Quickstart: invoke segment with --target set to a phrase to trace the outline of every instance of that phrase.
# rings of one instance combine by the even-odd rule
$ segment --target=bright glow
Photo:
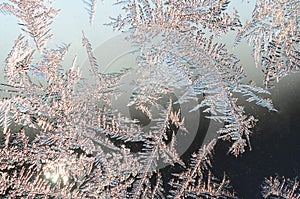
[[[57,173],[55,173],[52,178],[52,182],[55,183],[57,182],[59,178],[59,174]]]
[[[64,175],[66,176],[63,176],[62,180],[63,178],[63,183],[66,184],[67,184],[68,180],[68,176]]]
[[[51,173],[49,172],[45,172],[44,174],[47,180],[48,179],[51,177]]]
[[[68,183],[69,179],[68,173],[65,166],[66,163],[65,162],[61,163],[63,162],[57,163],[51,162],[49,163],[48,163],[45,169],[44,174],[45,178],[49,180],[51,180],[52,183],[57,183],[61,178],[61,180],[65,186]]]

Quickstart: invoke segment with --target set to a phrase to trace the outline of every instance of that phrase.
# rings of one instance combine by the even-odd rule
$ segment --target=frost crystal
[[[0,9],[3,13],[7,13],[15,15],[18,19],[22,30],[30,35],[34,41],[38,50],[41,51],[46,44],[54,35],[50,33],[50,25],[54,17],[59,14],[57,13],[60,11],[53,8],[49,1],[43,0],[10,0],[12,4],[3,3],[5,4],[0,4]]]
[[[265,179],[265,181],[262,186],[262,196],[265,198],[278,198],[295,199],[300,197],[300,192],[299,179],[297,178],[293,179],[295,180],[287,179],[283,178],[285,177],[277,177],[279,176],[273,177],[272,176],[270,177]]]
[[[92,48],[93,44],[83,31],[82,44],[86,51],[89,63],[85,66],[90,72],[88,77],[82,76],[75,57],[72,63],[64,65],[64,59],[71,45],[63,44],[53,48],[48,47],[47,43],[52,37],[50,24],[59,11],[52,7],[52,1],[20,0],[10,0],[9,3],[0,3],[0,13],[11,14],[17,17],[24,33],[19,35],[5,61],[4,70],[5,83],[1,83],[0,91],[8,97],[0,99],[0,125],[2,132],[0,158],[0,198],[178,198],[237,198],[225,176],[222,181],[214,178],[211,169],[212,151],[218,139],[231,141],[230,153],[236,156],[251,148],[250,141],[251,131],[257,119],[246,113],[241,103],[243,99],[276,112],[268,96],[270,92],[257,86],[253,82],[245,83],[245,73],[237,57],[233,54],[229,53],[225,44],[217,42],[215,38],[241,27],[238,13],[235,9],[230,13],[228,0],[197,0],[193,1],[171,0],[119,0],[114,4],[123,6],[123,13],[111,18],[109,24],[113,29],[127,32],[129,41],[136,47],[137,78],[134,82],[133,94],[127,106],[139,110],[147,116],[153,124],[150,129],[144,130],[140,122],[123,116],[119,111],[111,108],[112,99],[121,93],[121,81],[131,69],[125,69],[115,73],[102,73]],[[237,42],[244,38],[249,39],[255,48],[254,52],[255,60],[265,68],[266,86],[270,87],[270,82],[298,69],[299,65],[299,32],[298,1],[270,1],[258,0],[251,20],[238,31]],[[176,134],[178,129],[187,130],[180,108],[175,110],[174,105],[178,104],[182,105],[192,101],[200,102],[189,110],[206,112],[208,118],[224,124],[216,133],[216,137],[193,154],[188,161],[182,160],[176,149]],[[285,196],[297,197],[298,182],[294,182],[293,191],[284,188],[285,184],[269,179],[262,194],[267,197],[276,189]],[[167,178],[159,167],[161,164],[180,169]],[[88,6],[91,24],[93,23],[96,7],[96,1],[84,1]],[[181,94],[175,100],[171,95],[179,90]]]
[[[300,20],[299,16],[300,2],[297,0],[258,0],[252,15],[252,19],[247,21],[246,25],[239,31],[236,40],[238,43],[241,39],[246,38],[253,48],[254,58],[257,66],[262,66],[265,74],[265,87],[272,87],[272,81],[277,80],[277,81],[282,77],[287,75],[292,72],[295,72],[299,70],[300,36],[299,28]]]
[[[88,10],[89,18],[89,22],[92,26],[94,19],[94,17],[96,12],[96,8],[97,0],[83,0],[83,1],[87,6],[86,10],[87,9]]]

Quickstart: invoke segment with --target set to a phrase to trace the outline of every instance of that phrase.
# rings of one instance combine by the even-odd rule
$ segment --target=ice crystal
[[[227,190],[229,182],[224,177],[221,183],[219,183],[212,177],[210,171],[206,179],[204,172],[208,170],[211,165],[211,161],[213,149],[216,142],[214,138],[208,145],[201,148],[198,153],[193,154],[192,159],[191,167],[184,172],[180,174],[174,174],[175,178],[171,180],[170,184],[173,189],[170,198],[185,198],[189,197],[194,198],[235,198],[235,195]]]
[[[121,15],[112,19],[111,25],[116,29],[122,29],[126,27],[133,28],[137,31],[154,35],[158,32],[163,32],[167,33],[168,30],[176,30],[180,32],[186,32],[190,31],[193,32],[201,27],[208,28],[208,29],[219,33],[226,32],[231,29],[241,26],[236,10],[233,16],[230,16],[226,11],[229,1],[220,0],[216,1],[205,0],[187,1],[180,1],[172,0],[168,1],[164,0],[143,1],[127,0],[118,0],[115,4],[121,4],[126,13],[125,17]]]
[[[247,101],[254,101],[259,105],[267,108],[271,110],[275,110],[270,100],[262,98],[258,94],[269,94],[269,92],[252,84],[245,84],[241,82],[245,76],[242,68],[239,64],[239,60],[227,52],[223,44],[214,43],[213,38],[207,39],[201,35],[195,36],[188,33],[182,33],[179,37],[177,33],[169,32],[165,39],[161,40],[159,46],[152,46],[149,51],[145,48],[145,53],[142,54],[137,61],[141,68],[141,74],[142,78],[137,83],[134,94],[129,105],[136,104],[143,107],[147,107],[147,104],[156,104],[162,96],[173,92],[177,89],[185,90],[185,95],[179,98],[178,102],[190,101],[187,99],[198,99],[198,95],[205,95],[204,100],[190,111],[195,111],[202,107],[205,111],[212,114],[211,119],[222,122],[228,123],[224,128],[220,129],[218,133],[222,139],[230,139],[234,142],[230,152],[237,156],[238,154],[243,152],[247,142],[250,147],[249,136],[255,120],[253,116],[247,116],[244,112],[243,107],[238,105],[234,93],[240,93],[248,98]],[[174,77],[169,75],[174,73]],[[142,111],[147,112],[147,110]]]
[[[89,18],[89,22],[92,26],[93,23],[96,10],[96,8],[97,0],[83,0],[83,1],[87,6],[86,10],[87,9],[88,10]]]
[[[19,22],[18,24],[21,26],[22,31],[29,34],[35,42],[37,49],[41,51],[46,44],[48,40],[54,36],[50,33],[50,25],[54,17],[58,14],[59,10],[54,9],[51,4],[49,6],[49,1],[43,0],[25,0],[27,1],[19,0],[10,0],[11,4],[6,3],[0,4],[0,11],[10,14],[14,15],[18,18]]]
[[[238,33],[236,40],[238,43],[241,39],[246,38],[253,48],[254,58],[257,66],[261,66],[265,74],[265,83],[266,87],[271,87],[274,80],[278,80],[282,77],[287,75],[292,72],[295,72],[299,70],[299,52],[300,48],[299,39],[300,38],[299,25],[300,21],[299,16],[300,3],[296,0],[277,0],[273,1],[267,0],[259,0],[256,4],[251,20],[248,20],[246,24]]]
[[[250,140],[251,131],[257,119],[246,113],[241,103],[240,97],[275,112],[271,99],[265,97],[271,94],[266,90],[257,86],[253,82],[245,83],[245,73],[237,57],[228,52],[226,45],[220,42],[216,42],[214,38],[242,26],[236,9],[231,13],[228,9],[229,1],[223,0],[214,1],[208,0],[183,1],[171,0],[131,0],[117,1],[116,5],[122,5],[125,13],[112,18],[109,24],[114,29],[128,32],[128,38],[136,48],[137,77],[128,106],[142,111],[154,124],[146,131],[140,122],[126,117],[111,108],[112,99],[121,93],[121,81],[131,69],[127,69],[114,73],[103,73],[92,48],[93,44],[83,31],[82,44],[87,54],[89,63],[83,66],[91,71],[87,77],[82,76],[75,57],[72,63],[64,65],[63,61],[72,44],[62,44],[52,49],[46,44],[52,37],[50,25],[58,10],[54,9],[51,1],[11,0],[0,5],[0,13],[16,15],[23,32],[16,40],[4,63],[4,77],[6,82],[1,84],[0,90],[9,97],[0,99],[0,125],[2,130],[0,158],[0,197],[5,198],[164,198],[237,198],[225,176],[222,181],[214,178],[211,169],[212,152],[217,140],[213,139],[192,155],[189,161],[183,161],[176,149],[176,135],[178,128],[187,131],[180,109],[175,110],[174,105],[195,101],[200,102],[189,111],[202,111],[209,113],[208,118],[224,124],[216,133],[218,139],[228,140],[232,143],[229,152],[236,156],[244,152],[247,146],[251,149]],[[260,56],[266,70],[266,86],[274,78],[280,78],[282,74],[298,68],[299,52],[299,34],[297,30],[298,20],[296,11],[299,6],[297,1],[261,1],[257,3],[252,20],[240,30],[237,39],[253,37],[256,45],[263,44],[256,59]],[[247,32],[272,15],[274,22],[263,31]],[[167,179],[159,168],[162,164],[182,169]],[[96,1],[84,1],[88,6],[91,24],[93,23],[96,7]],[[283,60],[289,62],[286,68],[282,69],[281,65]],[[176,100],[171,94],[181,90]],[[273,183],[272,179],[267,182],[272,191]],[[281,13],[288,15],[286,19],[278,17]],[[270,194],[267,186],[263,194]],[[290,197],[296,193],[287,191]],[[271,59],[272,66],[265,61]],[[286,191],[283,187],[278,191]]]
[[[262,186],[262,196],[265,198],[280,198],[293,199],[300,198],[300,191],[299,180],[300,179],[296,178],[294,180],[283,178],[285,177],[277,177],[279,176],[274,177],[270,177],[265,179],[265,181]]]

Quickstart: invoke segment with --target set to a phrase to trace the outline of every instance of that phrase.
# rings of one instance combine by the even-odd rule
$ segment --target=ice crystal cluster
[[[48,48],[47,42],[54,36],[51,32],[51,23],[62,10],[53,7],[53,1],[39,0],[8,0],[0,5],[0,13],[12,15],[17,18],[21,31],[5,61],[4,69],[5,83],[1,83],[1,92],[9,96],[0,100],[0,123],[2,132],[0,158],[0,198],[213,198],[236,198],[227,178],[220,180],[214,178],[210,170],[214,147],[218,138],[232,143],[228,153],[236,156],[251,148],[250,141],[251,131],[257,120],[246,112],[238,99],[242,98],[273,111],[276,111],[268,95],[271,82],[299,69],[299,14],[299,0],[257,0],[252,17],[246,24],[242,24],[237,10],[229,10],[229,0],[117,0],[115,4],[125,11],[107,20],[107,24],[117,31],[126,32],[128,39],[136,49],[138,72],[133,94],[128,105],[133,106],[153,120],[155,124],[150,130],[145,132],[138,121],[126,117],[111,108],[111,99],[121,93],[120,82],[130,70],[130,66],[117,73],[101,73],[91,43],[82,30],[82,45],[86,50],[89,61],[90,78],[81,77],[81,69],[77,64],[75,55],[73,62],[63,66],[63,61],[71,44],[60,45],[55,49]],[[216,138],[191,155],[189,162],[183,161],[176,150],[176,142],[175,129],[186,130],[179,110],[173,110],[173,105],[198,101],[201,96],[202,101],[189,111],[203,111],[209,113],[208,118],[225,124],[216,133]],[[257,66],[264,68],[266,88],[257,87],[253,82],[246,83],[244,70],[236,56],[228,52],[226,44],[216,42],[215,38],[222,34],[227,34],[233,30],[238,30],[236,44],[245,38],[253,48],[253,53]],[[289,191],[281,186],[271,178],[267,180],[262,193],[264,197],[281,192],[285,196],[298,197],[293,190]],[[170,97],[163,106],[157,118],[152,114],[151,106],[158,106],[162,97],[172,93],[179,89],[184,93],[175,100]],[[159,161],[182,169],[166,180],[158,168]],[[90,24],[97,23],[94,19],[98,2],[85,0],[85,7],[88,11]]]
[[[265,181],[262,186],[262,196],[265,198],[286,198],[293,199],[300,198],[300,192],[299,179],[297,178],[293,180],[289,179],[285,179],[284,177],[279,178],[278,176],[274,177],[273,178],[272,176],[267,179],[265,179]]]

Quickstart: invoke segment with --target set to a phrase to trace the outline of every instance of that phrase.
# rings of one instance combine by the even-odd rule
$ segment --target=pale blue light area
[[[76,54],[78,57],[78,64],[80,65],[86,57],[85,51],[82,45],[82,30],[84,30],[85,34],[92,43],[93,47],[97,46],[120,33],[114,32],[111,27],[102,25],[109,22],[109,16],[115,16],[121,12],[120,7],[114,6],[109,2],[104,2],[98,1],[97,5],[97,9],[93,26],[89,25],[89,19],[88,12],[85,8],[86,6],[82,0],[57,0],[54,5],[54,8],[61,10],[58,16],[54,18],[54,20],[51,26],[54,34],[54,38],[48,42],[48,47],[54,47],[63,43],[67,44],[71,43],[71,47],[66,59],[65,63],[70,65],[73,58]],[[15,16],[11,15],[5,15],[0,13],[0,44],[1,48],[0,55],[1,70],[2,70],[4,62],[14,43],[19,34],[22,33]],[[9,1],[0,1],[0,3],[7,2]]]
[[[66,67],[70,67],[74,56],[77,55],[77,64],[81,66],[86,59],[86,52],[82,45],[82,30],[84,30],[86,36],[90,41],[94,49],[106,42],[105,41],[110,40],[120,34],[120,32],[114,32],[111,27],[102,25],[109,22],[109,16],[114,17],[122,13],[121,6],[112,6],[113,0],[109,1],[109,0],[103,2],[99,0],[97,3],[97,8],[93,26],[89,25],[89,19],[88,12],[85,8],[86,6],[82,0],[55,0],[54,7],[61,10],[58,16],[54,20],[52,26],[52,33],[54,33],[54,39],[50,40],[48,44],[49,47],[54,47],[63,43],[67,44],[71,43],[70,49],[65,59],[64,66]],[[4,62],[14,43],[14,41],[18,36],[22,32],[16,22],[18,22],[14,16],[0,14],[0,44],[1,48],[0,55],[1,71],[3,67]],[[250,48],[244,42],[235,49],[231,49],[236,32],[232,31],[231,33],[225,36],[224,35],[219,38],[221,41],[227,43],[228,47],[239,57],[247,70],[254,68]],[[239,12],[242,22],[244,25],[246,20],[251,18],[251,13],[254,7],[254,0],[249,3],[241,0],[237,0],[230,3],[229,11],[232,11],[235,7]],[[108,51],[112,52],[120,47],[115,41]],[[105,57],[97,57],[97,59],[105,59]],[[257,73],[254,73],[253,77],[257,77]],[[0,1],[0,3],[9,1]],[[1,75],[1,82],[3,75]]]

